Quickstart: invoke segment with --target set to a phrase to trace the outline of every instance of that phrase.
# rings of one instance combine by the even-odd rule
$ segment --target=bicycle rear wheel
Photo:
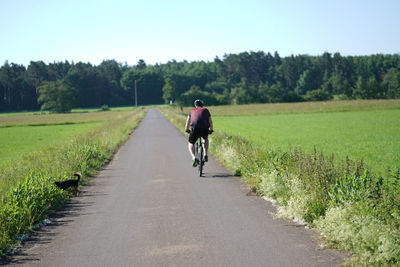
[[[198,164],[199,176],[201,177],[203,173],[203,167],[204,163],[203,156],[203,146],[201,145],[199,145],[199,154],[198,152],[199,158],[199,166]]]

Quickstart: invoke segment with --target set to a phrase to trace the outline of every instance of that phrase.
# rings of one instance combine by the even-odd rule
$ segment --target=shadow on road
[[[235,177],[231,174],[227,173],[203,173],[203,176],[200,178],[211,178],[215,179],[217,178],[224,179],[231,178]]]

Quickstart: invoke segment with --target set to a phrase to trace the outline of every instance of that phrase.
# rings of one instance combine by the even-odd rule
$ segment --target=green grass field
[[[215,128],[233,135],[238,135],[258,145],[286,150],[292,148],[298,147],[307,152],[311,152],[314,148],[327,154],[333,153],[340,159],[344,159],[347,155],[352,160],[359,161],[362,157],[372,170],[383,173],[387,167],[400,168],[400,110],[376,110],[372,111],[365,111],[310,113],[248,116],[214,116]]]
[[[0,119],[0,168],[11,161],[18,160],[25,155],[36,150],[60,144],[75,136],[89,131],[93,128],[114,119],[117,119],[122,116],[127,112],[132,111],[132,108],[122,108],[104,112],[99,112],[84,110],[84,111],[61,114],[57,114],[26,112],[5,114],[1,114]]]
[[[134,110],[126,108],[124,109],[116,109],[111,111],[99,112],[92,111],[90,112],[85,111],[59,114],[39,113],[26,112],[5,114],[0,114],[0,127],[6,127],[22,125],[29,126],[53,125],[62,124],[66,124],[81,123],[105,121],[112,120],[125,113]]]
[[[393,99],[391,100],[359,100],[337,101],[315,102],[285,103],[263,104],[236,105],[224,106],[213,106],[209,108],[212,113],[218,116],[231,116],[254,115],[267,115],[280,114],[303,113],[319,113],[336,112],[359,111],[384,110],[395,109],[400,109],[400,99]],[[189,111],[187,107],[184,112]]]
[[[89,122],[87,123],[83,123],[59,125],[28,126],[0,127],[0,167],[12,160],[18,160],[25,155],[39,149],[53,146],[61,143],[79,134],[86,132],[95,127],[101,124],[101,122]]]

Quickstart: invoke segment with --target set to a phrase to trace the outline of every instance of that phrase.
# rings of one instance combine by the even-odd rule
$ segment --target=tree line
[[[0,69],[0,111],[36,110],[40,109],[66,112],[75,107],[125,106],[134,104],[135,81],[137,88],[138,105],[169,103],[176,103],[180,105],[192,105],[193,99],[200,98],[210,105],[288,102],[328,100],[333,98],[344,99],[387,99],[400,97],[400,54],[388,55],[379,54],[367,56],[343,56],[339,53],[331,54],[327,52],[319,56],[301,55],[282,57],[277,52],[273,54],[260,51],[235,54],[225,54],[222,59],[217,57],[211,62],[198,61],[192,62],[172,60],[164,64],[148,65],[141,59],[136,65],[132,66],[107,59],[97,66],[89,63],[57,62],[46,64],[42,61],[31,61],[27,67],[6,61]]]

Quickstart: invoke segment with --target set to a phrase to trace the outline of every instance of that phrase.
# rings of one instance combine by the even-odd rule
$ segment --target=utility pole
[[[135,105],[137,108],[137,83],[135,79]]]

